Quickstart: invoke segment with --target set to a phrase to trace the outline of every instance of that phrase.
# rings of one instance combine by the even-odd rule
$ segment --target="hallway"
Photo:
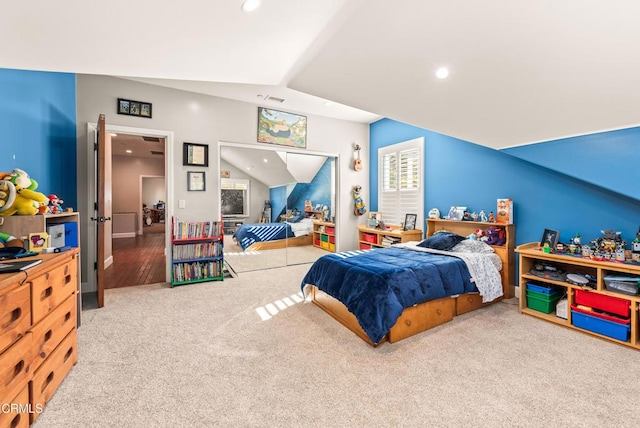
[[[119,238],[112,241],[113,264],[105,270],[105,289],[125,287],[146,284],[165,282],[165,263],[164,246],[165,242],[164,223],[155,223],[150,226],[144,227],[144,234],[131,238]]]

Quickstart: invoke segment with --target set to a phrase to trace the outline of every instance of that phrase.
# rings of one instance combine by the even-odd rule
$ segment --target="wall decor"
[[[559,235],[560,235],[559,231],[552,230],[548,229],[544,229],[540,242],[540,246],[543,247],[546,243],[551,250],[555,250],[559,240]]]
[[[148,118],[152,118],[152,104],[150,103],[119,98],[118,97],[118,101],[117,110],[118,114],[143,117]]]
[[[187,183],[188,191],[205,191],[206,187],[205,182],[205,172],[201,171],[196,172],[194,171],[188,171],[187,174]]]
[[[258,107],[258,136],[257,141],[263,143],[274,144],[300,148],[306,148],[307,130],[307,116],[284,112],[267,108]]]
[[[202,144],[196,144],[192,143],[184,142],[183,147],[183,165],[196,166],[201,166],[208,167],[208,145]]]
[[[220,173],[221,178],[230,178],[230,171],[228,170],[221,170]]]

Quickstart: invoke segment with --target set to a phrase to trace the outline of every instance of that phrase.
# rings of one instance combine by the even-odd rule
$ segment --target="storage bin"
[[[335,244],[331,243],[329,245],[329,250],[333,252],[335,252]]]
[[[372,243],[377,243],[377,235],[375,234],[363,233],[362,236],[364,241]]]
[[[630,315],[630,301],[625,299],[600,294],[582,290],[576,289],[575,294],[575,303],[578,305],[582,305],[621,316],[628,319]]]
[[[330,226],[326,226],[325,230],[326,232],[326,233],[330,234],[334,234],[335,232],[335,228]]]
[[[640,277],[604,276],[605,288],[609,291],[630,295],[635,295],[639,294],[640,290]]]
[[[527,290],[526,294],[527,300],[527,307],[534,310],[548,314],[555,311],[558,300],[562,297],[562,293],[556,293],[550,294],[540,293],[533,291]]]
[[[335,244],[335,236],[330,236],[329,238],[329,242],[332,244]]]
[[[553,285],[545,284],[541,284],[527,283],[527,290],[533,291],[538,293],[547,294],[557,293],[563,291],[558,287]]]
[[[594,312],[585,311],[572,305],[571,311],[572,313],[572,324],[576,327],[580,328],[622,341],[628,342],[630,337],[630,319],[623,320],[602,314]]]
[[[320,239],[315,239],[314,242],[316,246],[320,246],[321,245],[320,243]]]
[[[324,249],[329,249],[329,245],[328,241],[324,241],[324,239],[321,244],[321,247]]]
[[[359,244],[359,248],[362,250],[365,250],[370,249],[373,247],[369,244],[363,243],[362,242]]]
[[[329,241],[329,237],[326,235],[321,235],[321,239],[323,242],[327,242]]]

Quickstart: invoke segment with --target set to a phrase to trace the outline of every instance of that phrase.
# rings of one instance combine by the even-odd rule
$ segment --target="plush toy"
[[[485,242],[490,245],[503,246],[506,242],[506,234],[503,228],[491,226],[487,230],[485,235],[489,238]]]
[[[432,208],[429,212],[428,214],[428,218],[433,219],[439,219],[440,217],[440,212],[438,208]]]
[[[357,216],[361,216],[365,214],[367,210],[364,202],[360,195],[362,190],[360,185],[355,185],[352,190],[354,201],[354,214]]]
[[[16,247],[23,248],[24,246],[24,242],[20,239],[14,236],[1,232],[0,233],[0,248],[11,247]]]
[[[40,208],[48,205],[48,198],[43,194],[36,191],[38,185],[37,181],[31,179],[25,171],[19,169],[15,169],[10,173],[0,173],[0,216],[23,215],[34,215],[40,212]]]

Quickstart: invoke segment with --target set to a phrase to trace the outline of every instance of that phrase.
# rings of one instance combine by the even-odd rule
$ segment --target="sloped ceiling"
[[[61,0],[54,2],[6,2],[0,15],[0,38],[9,42],[0,44],[0,67],[116,76],[251,102],[290,111],[335,117],[367,123],[379,117],[387,117],[489,147],[499,148],[639,125],[640,57],[635,54],[640,36],[640,2],[629,0],[606,2],[598,0],[489,0],[481,1],[351,0],[263,0],[261,8],[250,14],[240,11],[241,0],[191,0],[172,2],[112,0],[107,4]],[[451,70],[448,79],[436,79],[435,70],[443,65]],[[272,102],[271,97],[284,98],[283,103]]]

